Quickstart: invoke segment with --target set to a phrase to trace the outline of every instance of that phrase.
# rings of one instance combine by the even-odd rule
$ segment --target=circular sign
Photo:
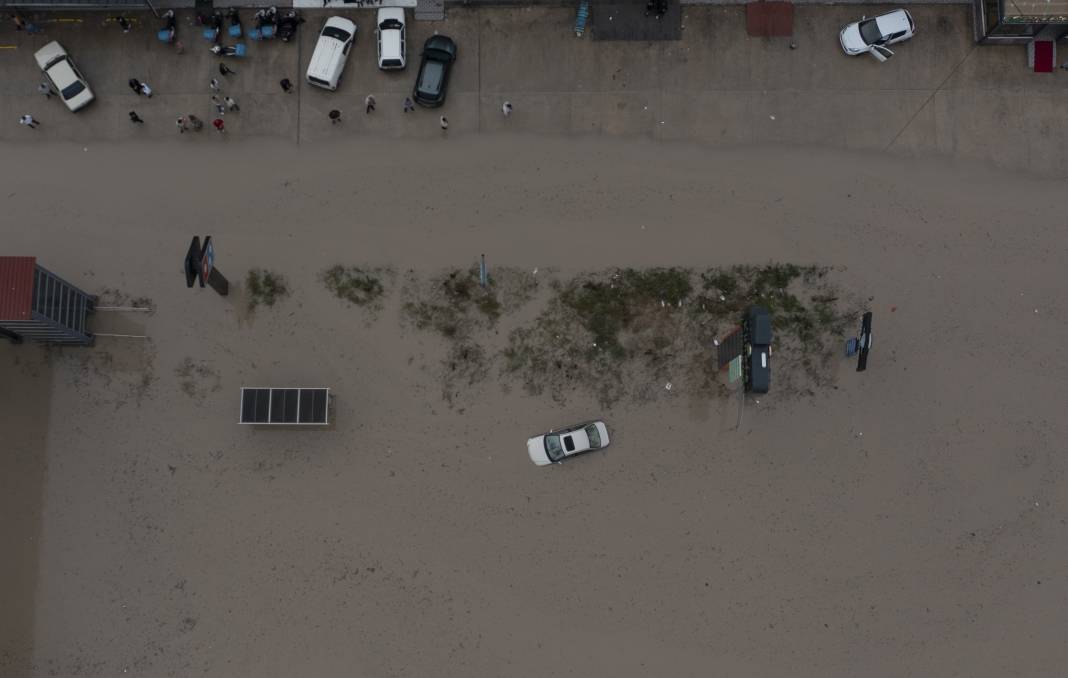
[[[202,283],[207,281],[214,267],[214,245],[209,235],[205,240],[201,261],[201,269]]]

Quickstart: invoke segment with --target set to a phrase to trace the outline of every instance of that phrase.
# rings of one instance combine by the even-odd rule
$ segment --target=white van
[[[357,28],[356,24],[345,18],[336,16],[328,18],[323,27],[310,61],[306,78],[310,84],[333,91],[337,88],[346,63],[348,54],[355,39]]]
[[[377,47],[378,67],[382,70],[389,70],[404,69],[406,65],[406,40],[405,17],[403,8],[397,7],[379,8],[377,15]]]

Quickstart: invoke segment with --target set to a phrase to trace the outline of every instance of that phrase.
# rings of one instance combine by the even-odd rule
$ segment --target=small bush
[[[738,280],[735,273],[716,269],[715,270],[702,273],[702,277],[705,289],[708,290],[714,289],[727,296],[732,295],[738,288]]]
[[[246,279],[246,289],[248,293],[248,310],[253,310],[261,304],[271,307],[278,301],[289,293],[285,279],[282,275],[263,269],[253,269],[248,272]]]
[[[323,276],[324,285],[339,298],[360,306],[365,306],[379,299],[384,293],[384,287],[380,279],[374,274],[355,267],[345,267],[341,265],[336,265],[324,271]]]
[[[627,296],[631,297],[636,301],[655,301],[662,300],[675,304],[687,298],[692,290],[689,271],[677,268],[655,268],[646,270],[625,269],[620,275],[627,292]]]
[[[572,284],[561,293],[560,301],[574,312],[579,320],[589,332],[598,346],[616,355],[621,357],[625,351],[619,342],[619,334],[632,319],[632,310],[622,286],[587,280],[579,284]]]

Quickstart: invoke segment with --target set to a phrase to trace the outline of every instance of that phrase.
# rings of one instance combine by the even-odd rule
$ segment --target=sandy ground
[[[1065,342],[1063,183],[930,160],[815,150],[721,150],[641,141],[457,135],[430,143],[365,141],[293,146],[231,143],[226,150],[170,144],[9,147],[1,170],[4,253],[37,255],[42,264],[91,291],[152,299],[153,315],[98,315],[97,331],[149,335],[149,340],[100,338],[92,350],[0,345],[0,538],[0,672],[5,676],[857,676],[1053,676],[1068,663],[1066,580]],[[825,265],[875,312],[875,350],[863,375],[843,359],[832,383],[810,398],[775,394],[748,401],[740,431],[736,402],[672,391],[640,406],[624,401],[605,411],[580,391],[562,405],[491,375],[446,404],[440,387],[442,339],[404,323],[396,284],[375,313],[344,305],[324,290],[318,275],[331,264],[383,266],[425,277],[473,264],[484,251],[491,265],[572,273],[618,266],[696,266],[785,261]],[[258,430],[236,425],[241,385],[330,386],[335,392],[335,425],[324,431]],[[599,415],[615,437],[610,450],[547,469],[534,468],[522,445],[527,435]],[[192,234],[216,236],[219,268],[236,287],[229,300],[184,285],[180,261]],[[245,312],[240,282],[252,266],[282,272],[293,292],[274,307]]]

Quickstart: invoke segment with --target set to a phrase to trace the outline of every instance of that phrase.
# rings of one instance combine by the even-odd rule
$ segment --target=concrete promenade
[[[1045,173],[1063,174],[1068,135],[1063,124],[1068,73],[1030,74],[1023,48],[976,47],[972,42],[970,8],[964,5],[915,6],[918,34],[887,64],[841,54],[836,33],[843,24],[881,7],[797,6],[794,39],[756,39],[746,36],[743,6],[690,6],[685,9],[682,41],[655,43],[593,41],[573,36],[573,7],[450,8],[445,22],[409,22],[410,67],[403,73],[381,73],[374,66],[373,10],[345,11],[361,28],[340,91],[329,94],[301,83],[324,12],[309,12],[296,42],[249,43],[249,57],[227,60],[238,74],[223,78],[189,11],[179,12],[179,37],[186,48],[182,55],[156,39],[157,19],[143,11],[133,31],[125,35],[100,12],[53,15],[39,35],[14,32],[7,22],[0,29],[0,141],[93,141],[149,137],[177,140],[175,117],[188,112],[209,120],[213,115],[208,81],[217,76],[242,111],[226,116],[227,137],[271,137],[299,142],[362,134],[391,137],[439,137],[438,111],[402,114],[402,101],[412,88],[421,44],[433,32],[447,33],[459,42],[459,56],[442,113],[450,119],[449,136],[504,130],[540,135],[607,134],[722,145],[758,143],[831,146],[875,152],[934,153]],[[99,98],[89,109],[73,116],[55,99],[47,102],[36,90],[41,78],[32,53],[50,39],[58,39],[72,53]],[[150,100],[135,96],[126,85],[131,76],[151,84],[156,95]],[[227,143],[208,131],[182,137],[182,143]],[[33,132],[16,124],[25,112],[42,122]],[[361,111],[368,92],[377,98],[378,110],[368,117]],[[334,107],[343,111],[344,124],[331,127],[326,113]],[[504,120],[499,110],[504,99],[514,103],[515,114]],[[278,85],[281,78],[289,78],[298,88],[287,96]],[[135,128],[126,116],[133,109],[147,122]]]

